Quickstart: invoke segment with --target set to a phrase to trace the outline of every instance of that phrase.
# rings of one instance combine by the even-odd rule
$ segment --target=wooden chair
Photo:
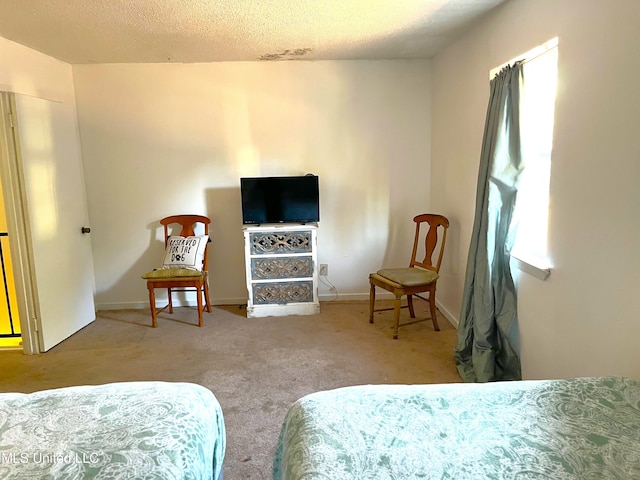
[[[172,292],[196,291],[198,315],[198,326],[203,327],[202,312],[203,314],[202,296],[203,292],[207,312],[211,312],[208,282],[208,253],[210,240],[206,239],[201,270],[185,268],[165,268],[157,269],[142,276],[147,282],[153,328],[157,327],[157,314],[168,307],[169,313],[173,313],[172,298]],[[176,215],[163,218],[160,222],[164,227],[165,250],[169,243],[170,233],[170,225],[177,224],[181,226],[180,236],[184,237],[195,236],[195,230],[200,223],[204,226],[204,235],[208,237],[211,220],[205,216],[197,215]],[[168,304],[157,310],[154,290],[158,288],[166,288],[168,293]]]
[[[370,309],[369,322],[373,324],[373,313],[379,311],[394,310],[394,327],[393,338],[397,340],[399,327],[417,323],[428,319],[419,320],[399,325],[400,312],[402,296],[406,296],[411,319],[415,317],[413,302],[413,295],[430,303],[431,321],[436,331],[440,330],[436,316],[435,295],[439,269],[442,261],[449,221],[445,216],[434,214],[423,214],[416,216],[413,220],[416,224],[415,235],[411,259],[408,268],[397,268],[383,269],[369,275],[370,287]],[[375,310],[375,286],[385,289],[395,295],[394,307]],[[421,228],[429,225],[425,235],[426,228],[422,228],[425,255],[423,260],[417,259],[419,245],[421,241]],[[442,230],[442,240],[438,243],[438,230]],[[437,249],[437,260],[435,265],[432,260]],[[428,293],[428,298],[422,297],[419,293]]]

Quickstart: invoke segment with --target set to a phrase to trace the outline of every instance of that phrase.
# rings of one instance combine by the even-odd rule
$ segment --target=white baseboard
[[[459,323],[456,318],[452,315],[450,311],[447,309],[436,299],[436,305],[441,314],[449,321],[449,323],[457,329],[459,324]]]
[[[350,294],[340,294],[336,295],[334,294],[328,293],[326,294],[319,294],[318,296],[320,301],[330,303],[333,301],[345,302],[348,301],[369,301],[369,293],[363,294],[354,293]],[[376,294],[376,299],[393,299],[393,295],[384,293],[380,295]]]
[[[96,311],[107,310],[141,309],[149,309],[149,302],[148,301],[127,302],[97,303],[95,306]],[[212,300],[212,305],[242,305],[247,303],[247,299],[233,298]],[[178,307],[188,306],[189,307],[196,307],[197,303],[195,299],[185,301],[174,298],[173,302],[173,306]],[[167,300],[161,298],[157,300],[157,307],[165,305]]]
[[[145,302],[128,302],[106,303],[95,303],[95,311],[108,310],[115,310],[138,309],[149,309],[149,301]]]
[[[104,303],[96,304],[96,311],[105,310],[142,309],[149,309],[149,305],[148,301],[139,301],[135,302],[126,302]],[[369,301],[369,293],[351,294],[319,294],[319,301],[329,303],[334,301],[338,302],[357,301]],[[212,300],[212,305],[247,305],[247,298],[226,298]],[[446,318],[449,323],[457,329],[458,327],[458,322],[454,315],[436,299],[436,305],[441,314]],[[182,300],[174,299],[173,305],[177,307],[187,306],[192,307],[197,307],[196,300]],[[388,292],[376,292],[376,299],[385,300],[391,300],[395,297]],[[158,299],[158,305],[164,305],[165,299]]]
[[[150,308],[149,305],[148,301],[123,302],[103,303],[96,303],[96,310],[146,309]],[[369,297],[368,293],[364,294],[341,294],[337,295],[331,294],[319,294],[319,302],[344,301],[368,301]],[[212,305],[247,305],[247,297],[244,298],[231,298],[219,299],[221,298],[212,299]],[[194,307],[197,305],[195,299],[184,301],[174,298],[173,305],[177,307],[184,306],[190,306]],[[393,299],[393,295],[381,292],[376,295],[376,299]],[[166,299],[158,298],[157,301],[158,305],[166,303]]]

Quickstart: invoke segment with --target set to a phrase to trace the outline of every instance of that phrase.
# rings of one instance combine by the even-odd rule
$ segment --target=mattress
[[[312,394],[302,398],[289,409],[282,427],[273,464],[273,480],[366,479],[386,480],[391,479],[625,479],[640,478],[640,381],[616,377],[557,380],[502,382],[483,384],[407,385],[372,385],[348,387]]]
[[[134,479],[216,479],[220,477],[225,450],[225,426],[221,408],[213,393],[203,386],[187,383],[151,382],[127,382],[93,386],[81,386],[42,391],[30,394],[14,393],[0,393],[0,479]]]

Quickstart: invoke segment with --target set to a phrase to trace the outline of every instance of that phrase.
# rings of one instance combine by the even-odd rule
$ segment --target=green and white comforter
[[[307,395],[290,408],[283,425],[274,461],[273,480],[426,479],[598,479],[640,479],[640,381],[625,378],[610,377],[559,380],[508,382],[485,384],[407,385],[373,385],[349,387]]]
[[[225,451],[225,427],[220,405],[212,393],[203,386],[187,383],[147,382],[129,382],[92,386],[80,386],[43,391],[30,394],[12,393],[0,393],[0,479],[207,479],[218,479]]]

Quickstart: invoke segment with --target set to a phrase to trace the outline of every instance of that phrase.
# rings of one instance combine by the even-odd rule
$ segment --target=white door
[[[89,234],[82,233],[82,227],[88,227],[86,197],[75,110],[66,104],[15,94],[16,111],[12,113],[17,120],[16,146],[18,162],[22,170],[24,223],[31,265],[31,283],[39,350],[46,351],[95,320],[94,293],[95,281]]]

